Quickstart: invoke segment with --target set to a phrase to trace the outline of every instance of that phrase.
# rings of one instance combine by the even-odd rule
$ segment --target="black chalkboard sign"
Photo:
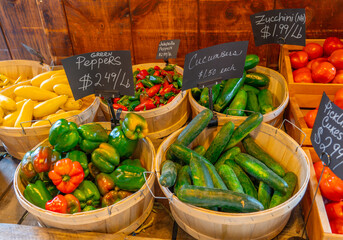
[[[332,171],[339,177],[343,180],[343,110],[333,103],[324,92],[321,100],[316,119],[312,130],[311,139],[312,144],[319,157],[324,152],[328,153],[331,158],[331,162],[329,166]],[[327,158],[325,154],[323,157],[324,162],[326,163]]]
[[[133,75],[132,70],[131,55],[130,51],[105,51],[101,52],[95,52],[78,55],[61,60],[75,99],[76,100],[94,93],[96,89],[101,95],[101,90],[112,91],[125,95],[129,95],[133,96],[135,91],[134,88]]]
[[[244,66],[248,45],[248,41],[241,41],[239,42],[233,42],[217,45],[192,52],[186,55],[184,65],[183,81],[182,90],[185,90],[196,87],[200,84],[205,83],[212,80],[221,78],[223,80],[231,78],[240,78],[243,74]]]
[[[256,47],[264,44],[275,43],[281,44],[300,45],[305,46],[305,33],[306,31],[305,26],[306,20],[305,9],[277,9],[258,13],[250,16],[254,37]]]
[[[180,42],[180,39],[176,39],[172,40],[166,40],[160,41],[157,52],[156,59],[168,59],[173,58],[171,59],[177,58],[177,54]]]

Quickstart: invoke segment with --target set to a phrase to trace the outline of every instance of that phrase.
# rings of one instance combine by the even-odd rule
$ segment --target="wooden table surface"
[[[151,225],[139,233],[124,237],[113,234],[109,234],[90,232],[79,232],[40,227],[35,217],[22,208],[17,199],[13,187],[13,179],[15,170],[20,161],[7,156],[0,160],[0,239],[74,239],[72,238],[83,239],[129,239],[127,240],[135,239],[139,240],[152,239],[160,240],[165,239],[189,240],[194,239],[175,224],[168,208],[168,203],[165,201],[156,201],[153,211],[143,225]],[[298,205],[293,211],[290,219],[285,229],[274,239],[287,239],[293,236],[301,236],[301,234],[304,223],[300,208]]]

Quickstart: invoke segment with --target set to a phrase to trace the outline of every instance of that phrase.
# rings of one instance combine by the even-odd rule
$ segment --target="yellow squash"
[[[33,116],[36,118],[38,118],[55,113],[59,108],[67,102],[69,96],[63,95],[50,99],[36,105],[34,108]]]
[[[30,86],[31,84],[31,80],[28,80],[24,81],[14,85],[12,85],[0,91],[0,94],[4,95],[8,97],[13,97],[14,94],[13,93],[15,89],[19,86],[25,86],[23,85]]]
[[[81,109],[83,104],[82,100],[80,99],[79,99],[75,101],[74,98],[68,98],[68,100],[66,102],[62,107],[62,109],[67,110],[65,111],[77,110]]]
[[[33,87],[34,86],[39,87],[41,83],[47,79],[49,79],[52,75],[56,74],[57,71],[50,71],[48,72],[44,72],[34,77],[30,80]]]
[[[58,76],[56,77],[52,77],[46,80],[41,83],[40,88],[50,91],[54,91],[53,90],[54,85],[59,84],[68,84],[68,80],[66,76]]]
[[[14,94],[17,96],[22,97],[26,99],[41,101],[47,100],[58,96],[56,93],[42,89],[38,87],[32,86],[19,86],[14,90]]]
[[[16,103],[17,109],[15,112],[8,114],[4,117],[4,122],[3,120],[2,126],[10,127],[14,127],[14,125],[19,115],[24,104],[27,100],[24,100]]]
[[[2,123],[4,119],[3,120],[4,115],[4,111],[0,106],[0,125]]]
[[[36,127],[37,126],[48,125],[52,124],[58,120],[62,118],[67,118],[76,115],[80,114],[83,111],[77,110],[72,110],[74,111],[65,112],[58,114],[53,114],[49,116],[45,117],[47,118],[45,119],[50,121],[41,121],[35,122],[32,126]]]
[[[19,127],[17,128],[24,127],[30,127],[33,116],[34,103],[33,101],[29,99],[24,104],[16,121],[15,122],[14,127]],[[23,124],[20,124],[21,123]]]
[[[17,109],[16,104],[16,102],[12,99],[8,97],[1,94],[0,95],[0,105],[3,109],[11,111],[15,111]]]
[[[59,95],[68,95],[68,97],[73,97],[72,91],[69,85],[70,84],[57,84],[53,86],[53,88],[54,92],[58,94]]]

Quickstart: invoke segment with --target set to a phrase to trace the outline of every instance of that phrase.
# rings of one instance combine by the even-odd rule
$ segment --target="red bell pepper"
[[[343,199],[343,180],[342,180],[333,173],[329,168],[330,167],[325,167],[321,181],[319,187],[320,185],[320,190],[323,196],[333,201],[339,201]],[[323,163],[320,161],[314,163],[314,167],[317,178],[319,180],[323,167]]]
[[[148,100],[144,102],[143,102],[137,106],[136,106],[134,110],[137,111],[149,110],[155,108],[156,108],[156,106],[153,101],[153,100],[150,99]]]
[[[158,66],[155,66],[154,69],[155,70],[159,70],[162,69]]]
[[[343,220],[343,201],[339,201],[341,202],[332,202],[325,205],[325,207],[329,220],[339,219]]]
[[[343,234],[343,220],[341,219],[334,219],[336,220],[331,220],[329,221],[332,233],[339,234]]]
[[[115,104],[120,100],[119,96],[118,98],[114,98],[113,100],[113,104]]]
[[[74,195],[70,194],[66,194],[64,197],[67,203],[67,213],[73,214],[74,213],[81,212],[80,202],[79,201]]]
[[[50,147],[46,146],[40,146],[31,154],[34,170],[38,173],[44,172],[48,172],[50,170],[51,162],[52,149]]]
[[[136,83],[136,87],[135,90],[138,91],[140,89],[144,88],[144,86],[140,81]]]
[[[158,84],[152,87],[148,90],[147,91],[148,96],[151,97],[155,96],[159,91],[161,87],[161,84]]]
[[[123,111],[127,111],[128,110],[126,106],[116,103],[112,105],[114,109],[120,109],[120,107]]]
[[[64,196],[59,194],[54,198],[46,203],[45,208],[47,210],[59,213],[67,213],[67,201]]]
[[[169,84],[168,86],[163,88],[160,92],[160,95],[163,96],[167,93],[172,91],[174,87],[173,84]]]
[[[171,96],[173,97],[170,97],[167,103],[167,104],[174,100],[175,98],[175,96]]]
[[[57,188],[59,190],[63,193],[70,193],[74,191],[83,180],[84,178],[84,171],[80,163],[76,161],[73,162],[73,161],[68,158],[65,158],[60,160],[56,162],[53,169],[48,174],[49,177]]]

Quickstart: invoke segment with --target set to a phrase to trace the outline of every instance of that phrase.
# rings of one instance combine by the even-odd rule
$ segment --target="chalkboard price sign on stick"
[[[212,85],[213,80],[220,78],[224,80],[231,78],[242,78],[248,45],[248,41],[241,41],[239,42],[233,42],[217,45],[192,52],[186,55],[184,65],[184,70],[182,90],[185,90],[199,86],[199,84],[207,87],[207,83],[212,83],[209,85]]]
[[[172,40],[166,40],[160,41],[157,52],[156,59],[162,59],[166,60],[171,58],[173,59],[177,58],[177,53],[179,48],[180,40],[181,39],[176,39]]]
[[[258,13],[250,16],[254,37],[256,47],[257,46],[273,43],[284,44],[296,45],[300,45],[304,46],[306,37],[305,34],[306,31],[305,26],[306,20],[305,9],[275,9],[277,10],[272,10]]]
[[[78,55],[61,60],[75,99],[76,100],[94,93],[96,89],[101,95],[101,90],[108,90],[117,92],[123,95],[129,95],[133,96],[135,91],[134,88],[133,75],[132,70],[131,55],[130,51],[105,51],[101,52],[95,52]]]
[[[332,171],[339,177],[343,180],[343,110],[333,103],[324,92],[322,97],[316,118],[312,131],[311,137],[311,141],[314,148],[319,157],[322,153],[326,153],[330,155],[331,161],[329,166]],[[323,158],[327,158],[325,154]],[[325,163],[328,163],[324,160],[328,159],[323,159]]]

